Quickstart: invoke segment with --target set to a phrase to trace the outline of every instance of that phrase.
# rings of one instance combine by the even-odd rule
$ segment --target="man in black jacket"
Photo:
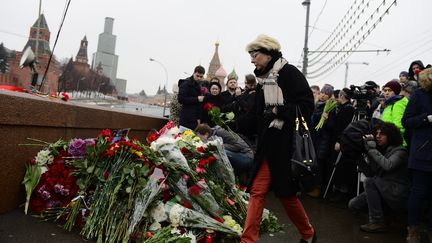
[[[201,107],[204,97],[201,93],[200,88],[199,82],[204,78],[205,70],[203,66],[198,66],[194,68],[194,72],[192,76],[188,78],[179,80],[179,89],[178,100],[181,105],[182,103],[182,109],[180,113],[179,124],[181,129],[194,129],[200,122]]]

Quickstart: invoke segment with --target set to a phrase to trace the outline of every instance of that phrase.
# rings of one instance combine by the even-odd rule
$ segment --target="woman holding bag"
[[[257,67],[254,71],[258,82],[256,90],[256,101],[253,109],[257,114],[258,143],[254,164],[254,171],[249,188],[250,192],[250,198],[244,230],[241,240],[242,243],[250,243],[258,241],[260,224],[265,200],[265,196],[271,186],[276,195],[280,199],[287,214],[301,234],[300,242],[316,242],[316,234],[301,203],[296,195],[300,188],[297,181],[291,176],[291,158],[293,154],[293,138],[295,127],[296,107],[299,107],[304,118],[308,119],[314,107],[314,101],[312,92],[307,81],[301,72],[295,67],[289,64],[282,56],[280,44],[276,39],[265,35],[261,35],[245,47],[251,57],[251,62]]]

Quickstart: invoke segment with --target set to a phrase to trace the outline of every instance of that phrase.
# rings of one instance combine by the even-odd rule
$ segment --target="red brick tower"
[[[50,33],[46,20],[43,14],[40,14],[40,21],[37,19],[30,29],[29,38],[23,50],[28,46],[31,47],[37,58],[37,71],[39,75],[39,80],[42,80],[46,69],[51,52],[49,45]],[[17,86],[24,88],[29,88],[31,76],[29,68],[19,68],[19,63],[22,56],[23,52],[15,51],[8,61],[9,63],[9,72],[2,74],[0,72],[0,84]],[[50,93],[52,92],[56,92],[58,88],[58,78],[60,73],[58,61],[53,57],[43,84],[42,92]],[[38,46],[36,51],[36,40],[39,39],[37,46]],[[37,35],[39,29],[39,37]]]

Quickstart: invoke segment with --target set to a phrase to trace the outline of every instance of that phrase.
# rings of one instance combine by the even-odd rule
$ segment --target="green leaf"
[[[123,169],[123,174],[130,174],[131,170],[132,169],[126,167],[124,168]]]
[[[86,173],[90,173],[88,174],[93,173],[95,166],[93,165],[89,167],[88,167],[86,171],[88,172]]]

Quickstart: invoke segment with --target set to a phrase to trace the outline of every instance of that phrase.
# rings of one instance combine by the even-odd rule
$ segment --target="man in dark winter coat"
[[[205,70],[202,66],[198,66],[194,68],[194,72],[192,76],[188,78],[179,80],[179,87],[178,100],[181,105],[182,103],[182,109],[180,113],[179,123],[180,127],[182,127],[193,130],[200,123],[201,108],[204,97],[201,93],[200,86],[199,82],[203,79]]]
[[[420,228],[419,230],[422,214],[422,205],[425,200],[429,200],[432,193],[432,67],[422,71],[419,76],[419,83],[421,87],[414,92],[411,96],[402,119],[402,125],[406,128],[412,130],[412,134],[410,146],[410,152],[408,168],[409,168],[412,176],[411,187],[411,192],[409,197],[408,212],[409,234],[407,239],[410,242],[419,242]]]
[[[234,130],[238,133],[242,134],[250,140],[249,142],[255,143],[255,137],[257,133],[256,122],[256,113],[252,109],[255,103],[256,85],[256,79],[253,74],[249,74],[245,76],[245,89],[243,93],[238,97],[234,104],[235,122],[235,126]]]
[[[261,218],[264,206],[265,196],[271,186],[282,203],[286,212],[300,233],[302,238],[300,242],[316,242],[316,234],[299,199],[296,194],[299,190],[298,182],[291,177],[291,159],[293,152],[293,136],[295,128],[296,106],[300,109],[304,117],[308,122],[314,106],[314,102],[312,92],[306,79],[297,68],[289,64],[282,56],[280,44],[276,39],[265,35],[260,35],[246,47],[251,57],[251,62],[257,67],[254,71],[258,81],[256,92],[256,100],[254,108],[257,113],[258,145],[255,160],[255,170],[250,188],[250,199],[243,234],[241,238],[241,243],[254,243],[258,240]]]
[[[330,112],[321,130],[321,139],[319,143],[319,147],[317,149],[317,153],[320,165],[321,179],[321,188],[325,188],[326,185],[330,176],[333,163],[336,157],[336,152],[339,152],[338,143],[341,135],[343,131],[352,121],[355,110],[355,108],[351,105],[349,97],[345,90],[341,90],[335,97],[337,102],[337,107]],[[341,173],[348,173],[345,170]],[[339,173],[342,169],[337,169]]]

